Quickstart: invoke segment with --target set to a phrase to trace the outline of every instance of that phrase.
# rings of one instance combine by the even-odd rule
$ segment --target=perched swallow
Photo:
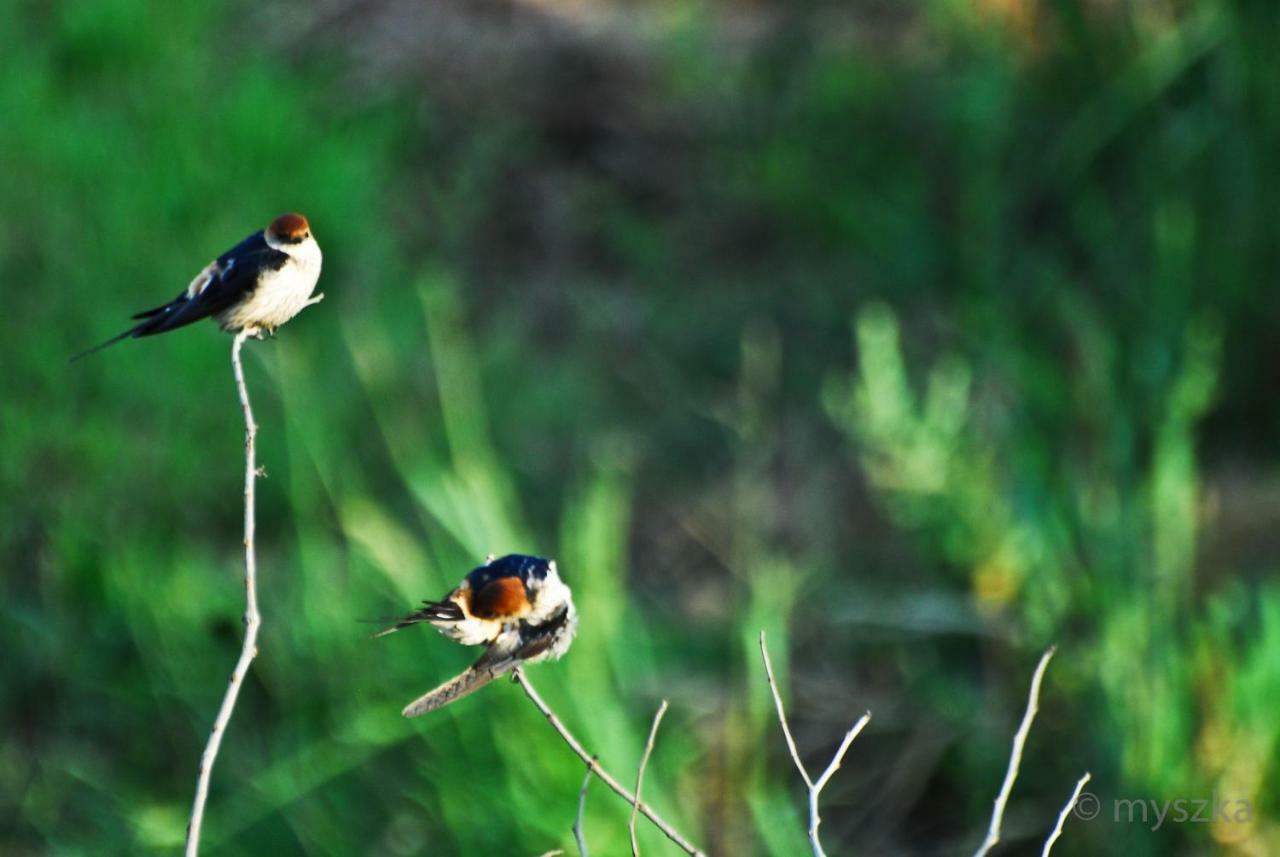
[[[207,317],[213,316],[224,331],[236,333],[245,330],[272,333],[307,306],[322,299],[323,295],[311,296],[321,271],[322,254],[305,217],[295,212],[278,216],[267,228],[254,233],[207,265],[192,281],[187,289],[170,302],[134,315],[141,322],[117,336],[72,358],[78,359],[127,338],[135,338],[167,332]]]
[[[414,624],[429,623],[447,637],[465,645],[486,645],[486,652],[466,671],[407,705],[401,713],[407,718],[430,712],[476,690],[525,663],[561,657],[568,649],[576,632],[578,619],[569,587],[560,579],[554,560],[514,554],[490,560],[472,571],[442,601],[425,601],[423,607],[375,636],[383,636]]]

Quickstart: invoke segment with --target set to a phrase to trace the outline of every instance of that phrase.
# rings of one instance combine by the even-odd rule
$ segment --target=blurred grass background
[[[633,772],[657,700],[672,700],[644,792],[686,834],[717,855],[804,854],[803,792],[786,759],[759,665],[756,632],[767,629],[805,757],[818,769],[863,709],[876,716],[825,794],[823,833],[830,854],[968,854],[981,839],[1038,652],[1059,643],[1006,825],[1007,853],[1035,853],[1077,776],[1091,769],[1103,817],[1070,822],[1057,854],[1280,854],[1280,651],[1277,270],[1280,229],[1280,8],[1258,0],[992,0],[591,3],[545,0],[199,5],[110,0],[0,3],[0,267],[7,335],[0,339],[0,550],[7,559],[0,610],[0,854],[172,854],[183,836],[198,756],[240,642],[241,430],[224,337],[211,324],[122,346],[70,367],[67,356],[122,329],[130,313],[175,294],[205,261],[285,209],[306,212],[326,253],[323,303],[247,353],[260,434],[259,551],[265,631],[215,774],[204,840],[209,855],[536,854],[567,847],[582,769],[516,689],[504,683],[421,721],[401,721],[398,708],[474,656],[423,631],[371,642],[359,619],[395,614],[444,591],[489,551],[554,555],[578,597],[583,630],[568,658],[530,674],[570,726],[624,780]],[[1110,801],[1209,798],[1250,802],[1249,823],[1114,823]],[[585,829],[594,854],[626,853],[626,806],[593,785]],[[645,854],[672,850],[642,830]]]

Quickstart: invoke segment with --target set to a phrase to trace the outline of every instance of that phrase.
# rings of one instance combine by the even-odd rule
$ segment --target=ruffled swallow
[[[458,586],[439,601],[423,601],[423,607],[374,636],[383,636],[414,624],[427,623],[439,630],[443,635],[462,644],[487,646],[483,655],[466,671],[410,703],[401,713],[408,718],[432,711],[468,694],[525,663],[559,658],[568,650],[577,631],[578,618],[569,587],[561,580],[554,561],[532,556],[512,555],[492,559],[469,573]]]
[[[302,214],[288,213],[276,218],[264,229],[254,233],[204,267],[185,290],[170,302],[134,315],[138,324],[103,343],[72,358],[77,359],[128,338],[137,338],[171,331],[207,317],[213,317],[225,332],[273,333],[307,306],[322,299],[323,295],[311,297],[321,272],[322,254],[306,218]]]

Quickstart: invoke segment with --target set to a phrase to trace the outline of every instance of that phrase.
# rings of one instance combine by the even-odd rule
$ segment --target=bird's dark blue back
[[[545,578],[550,568],[549,560],[534,556],[511,554],[502,557],[475,569],[468,574],[466,579],[473,591],[479,591],[489,584],[496,580],[508,577],[517,577],[525,581],[532,579],[541,580]]]
[[[259,230],[249,235],[240,242],[217,258],[219,268],[225,267],[228,261],[234,257],[255,255],[265,252],[274,252],[266,242],[264,230]]]

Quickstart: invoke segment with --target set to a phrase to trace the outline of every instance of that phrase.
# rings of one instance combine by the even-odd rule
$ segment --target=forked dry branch
[[[783,733],[792,759],[808,790],[809,818],[808,831],[811,849],[815,857],[826,857],[819,838],[820,815],[819,804],[821,792],[839,767],[853,741],[871,720],[871,712],[865,712],[846,734],[827,767],[817,780],[813,780],[801,760],[787,720],[782,700],[775,678],[766,643],[765,633],[762,629],[759,636],[759,641],[767,678]]]

